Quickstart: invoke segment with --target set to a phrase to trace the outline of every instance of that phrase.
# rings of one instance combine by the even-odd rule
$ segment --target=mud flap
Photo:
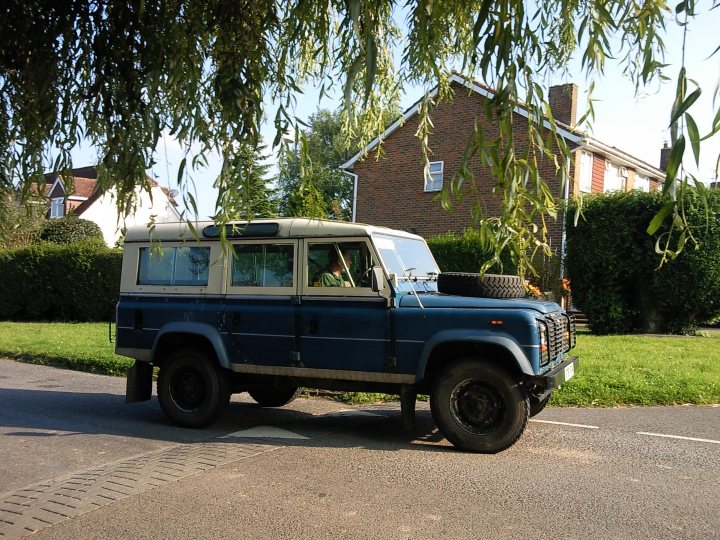
[[[152,380],[153,368],[150,363],[136,360],[134,364],[128,371],[126,387],[126,403],[132,403],[150,400],[152,395]]]
[[[415,412],[417,396],[417,389],[412,385],[401,385],[400,402],[401,400],[401,417],[404,431],[409,432],[414,431],[415,427]]]

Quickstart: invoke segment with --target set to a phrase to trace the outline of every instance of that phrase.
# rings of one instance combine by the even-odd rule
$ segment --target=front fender
[[[181,321],[183,322],[173,322],[165,324],[158,333],[154,342],[152,352],[152,357],[154,358],[159,344],[165,335],[175,333],[195,335],[206,338],[213,348],[220,365],[225,368],[230,368],[230,362],[221,336],[217,328],[205,323]]]
[[[439,332],[433,336],[425,344],[422,351],[416,375],[417,380],[422,380],[424,377],[428,361],[433,350],[438,346],[444,343],[453,342],[460,342],[489,344],[501,347],[508,351],[515,361],[522,373],[532,376],[535,375],[533,371],[531,363],[519,345],[513,340],[507,337],[488,333],[484,333],[475,329],[451,329]]]

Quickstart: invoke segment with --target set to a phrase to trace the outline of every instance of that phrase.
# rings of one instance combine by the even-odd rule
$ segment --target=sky
[[[655,82],[636,95],[634,84],[622,75],[620,67],[611,61],[607,64],[604,76],[596,79],[593,93],[595,120],[590,128],[582,128],[604,143],[618,148],[654,166],[659,166],[660,150],[670,139],[668,126],[682,55],[682,31],[676,23],[668,21],[665,39],[667,67],[665,73],[671,80],[662,84]],[[713,118],[713,95],[720,81],[720,53],[708,58],[719,45],[720,9],[701,14],[689,26],[685,58],[688,78],[694,79],[703,90],[702,96],[689,111],[698,125],[701,135],[708,132]],[[172,189],[176,188],[177,171],[185,152],[171,137],[164,136],[157,147],[157,165],[148,173],[160,183]],[[199,218],[206,219],[214,214],[216,191],[212,186],[220,168],[220,159],[216,156],[209,156],[210,167],[192,173]],[[720,133],[702,144],[700,167],[694,167],[689,144],[686,151],[688,171],[706,183],[714,180],[715,163],[720,152]],[[579,86],[578,119],[585,111],[586,93],[591,83],[582,76],[579,61],[573,60],[566,75],[554,75],[547,78],[547,86],[572,82]],[[339,106],[339,100],[324,99],[318,105],[318,92],[309,87],[304,95],[298,96],[297,115],[306,121],[319,107],[334,110]],[[81,148],[73,154],[74,165],[78,167],[97,162],[97,157],[91,148]],[[406,110],[422,96],[423,88],[409,88],[401,102],[401,109]],[[276,134],[271,122],[266,122],[262,130],[263,137],[269,146]],[[266,103],[267,118],[275,117],[272,103]],[[270,154],[266,163],[274,166],[277,158]]]

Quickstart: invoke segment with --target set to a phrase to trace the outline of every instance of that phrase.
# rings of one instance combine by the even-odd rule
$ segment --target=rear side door
[[[298,244],[296,240],[273,239],[233,242],[227,273],[226,305],[220,324],[220,329],[232,363],[256,365],[289,366],[295,348],[295,308],[293,300],[297,290],[297,262]]]
[[[370,289],[370,275],[372,267],[378,263],[368,239],[354,237],[333,239],[307,239],[303,241],[303,261],[302,265],[303,281],[301,285],[302,295],[299,306],[298,333],[300,344],[299,367],[315,369],[381,374],[387,370],[386,364],[389,348],[389,310],[386,299]],[[342,260],[340,271],[334,272],[334,279],[329,277],[333,261]]]

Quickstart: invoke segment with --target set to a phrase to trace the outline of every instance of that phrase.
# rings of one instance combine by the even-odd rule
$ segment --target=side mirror
[[[374,292],[381,293],[385,290],[386,286],[384,273],[382,268],[378,266],[373,266],[371,274],[371,290]]]

